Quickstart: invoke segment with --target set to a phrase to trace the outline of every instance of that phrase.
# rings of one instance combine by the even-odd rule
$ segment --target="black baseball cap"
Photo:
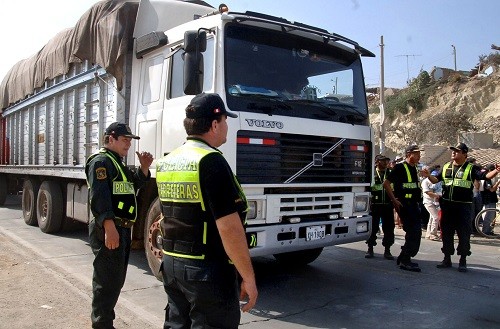
[[[423,151],[423,149],[418,146],[419,145],[414,144],[409,146],[405,149],[405,154],[412,153],[412,152],[416,152]]]
[[[463,153],[468,153],[468,148],[466,144],[464,143],[459,143],[455,146],[453,146],[449,147],[450,150],[459,151],[461,151]]]
[[[140,137],[133,134],[129,126],[123,123],[115,122],[114,122],[108,126],[105,131],[105,135],[111,135],[115,137],[122,136],[131,138],[136,139],[140,139]]]
[[[228,117],[237,118],[238,115],[226,109],[223,101],[219,95],[215,93],[202,93],[195,96],[191,101],[189,105],[186,109],[186,117],[191,119],[204,118],[216,118],[221,115],[227,115]]]
[[[390,158],[381,154],[379,154],[375,156],[375,161],[391,160],[390,159]]]

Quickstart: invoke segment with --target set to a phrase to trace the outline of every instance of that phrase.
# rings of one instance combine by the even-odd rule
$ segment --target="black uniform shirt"
[[[405,201],[421,201],[422,197],[421,189],[419,183],[418,173],[416,167],[404,162],[395,165],[395,166],[389,174],[387,178],[393,184],[394,188],[394,195],[400,202]],[[410,173],[411,183],[416,183],[416,188],[410,189],[403,189],[403,183],[409,183],[408,178],[407,172],[405,168],[405,163]],[[407,198],[406,195],[411,195],[411,198]]]
[[[104,154],[99,154],[92,159],[87,165],[85,169],[89,186],[89,197],[91,205],[91,210],[97,225],[102,227],[104,219],[114,219],[115,215],[113,211],[112,196],[112,180],[120,174],[112,161]],[[115,152],[108,149],[109,152],[121,166],[128,180],[134,183],[134,188],[136,192],[151,177],[149,172],[147,178],[140,169],[134,172],[124,165],[120,156]]]

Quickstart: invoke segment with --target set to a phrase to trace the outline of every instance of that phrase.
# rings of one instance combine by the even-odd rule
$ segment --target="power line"
[[[407,65],[407,84],[411,83],[410,82],[409,73],[409,63],[408,59],[411,55],[413,57],[420,56],[422,55],[410,54],[404,54],[402,55],[398,55],[395,57],[404,57],[402,56],[406,57]]]

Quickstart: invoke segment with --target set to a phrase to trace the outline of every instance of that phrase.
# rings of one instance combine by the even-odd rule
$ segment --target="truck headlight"
[[[354,200],[354,212],[364,212],[368,211],[369,197],[368,195],[355,195]]]
[[[257,216],[257,202],[255,201],[248,201],[249,210],[248,210],[246,218],[249,219],[255,219]]]

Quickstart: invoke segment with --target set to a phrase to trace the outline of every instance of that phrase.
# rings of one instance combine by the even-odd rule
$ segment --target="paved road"
[[[243,314],[240,328],[288,328],[500,328],[500,240],[493,241],[474,237],[468,273],[458,273],[454,257],[454,268],[442,270],[435,268],[436,263],[441,260],[440,243],[422,239],[421,251],[416,258],[422,269],[421,274],[401,271],[394,262],[381,258],[382,246],[375,247],[376,259],[364,259],[365,244],[361,242],[327,248],[316,262],[302,268],[283,268],[271,258],[256,258],[254,262],[260,295],[256,308],[250,313]],[[85,230],[54,235],[43,234],[38,228],[24,225],[18,197],[10,197],[8,206],[0,209],[0,233],[14,240],[20,247],[28,250],[75,282],[75,286],[86,294],[90,294],[93,256],[90,251]],[[119,301],[120,307],[161,329],[166,296],[160,283],[151,275],[142,251],[134,251],[132,255],[127,280]],[[403,231],[397,230],[394,254],[403,242]]]

